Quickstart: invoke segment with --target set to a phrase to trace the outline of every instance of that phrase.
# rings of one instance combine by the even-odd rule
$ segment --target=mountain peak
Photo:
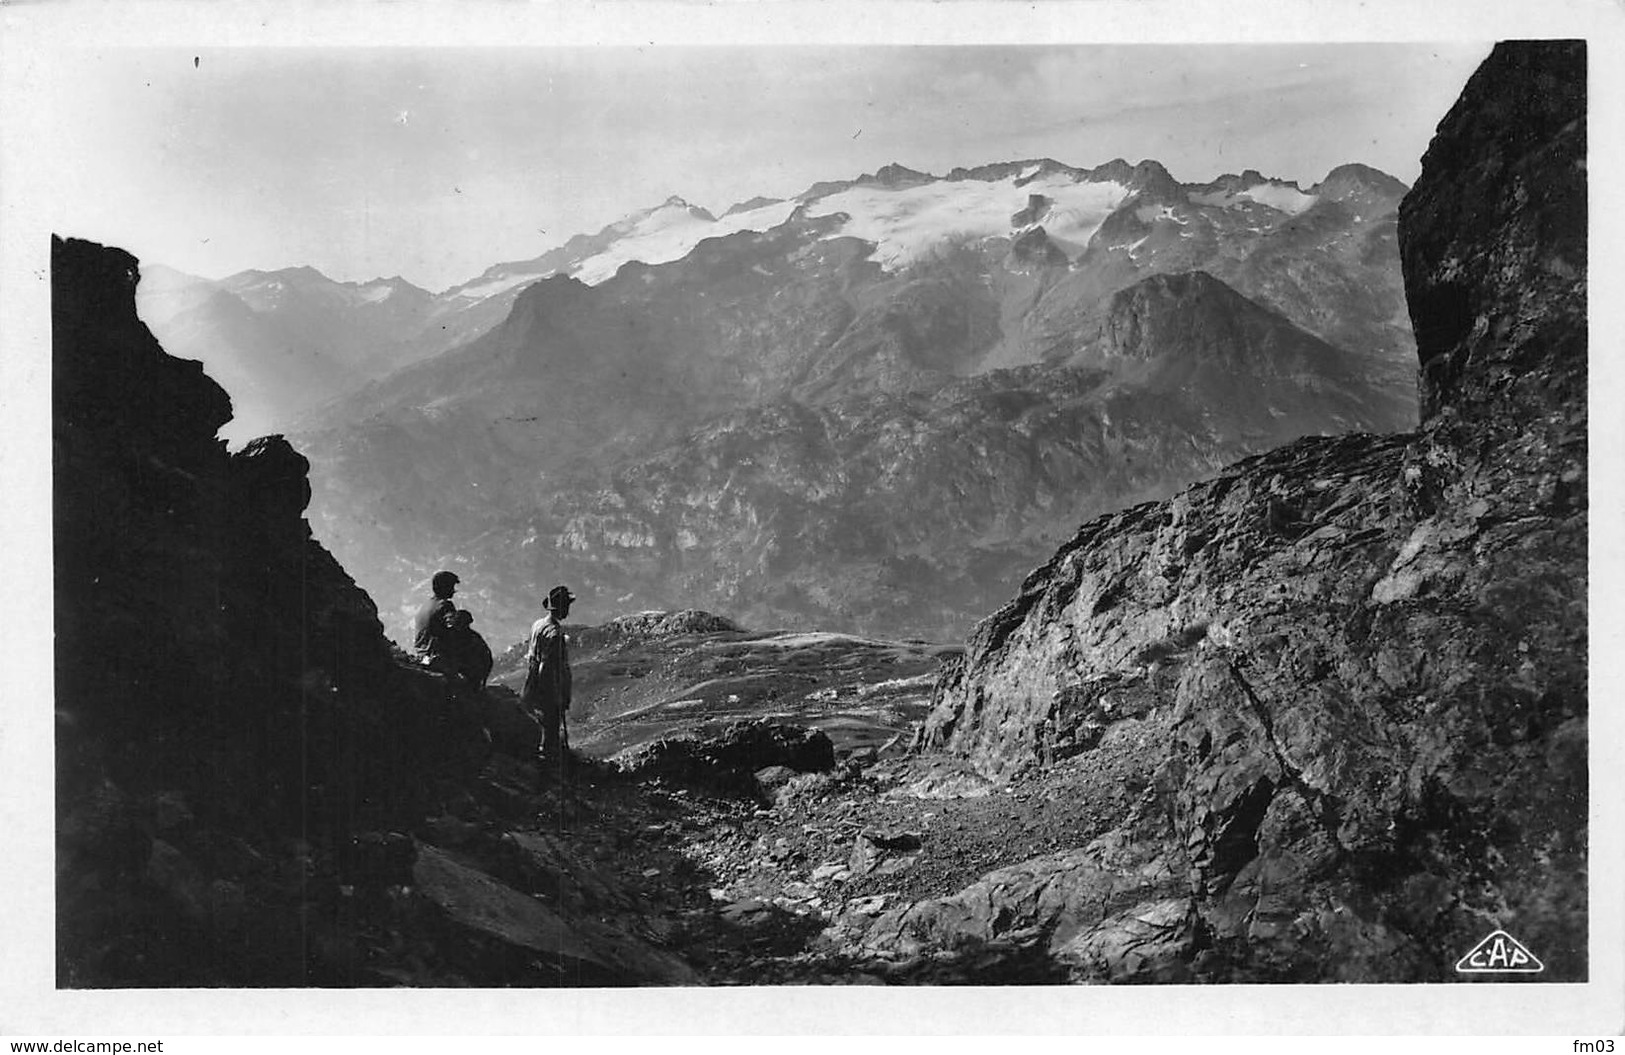
[[[322,272],[311,265],[299,265],[269,270],[255,268],[247,269],[229,276],[221,281],[222,285],[234,288],[249,287],[268,282],[291,282],[307,286],[316,283],[337,283]]]
[[[1176,358],[1188,361],[1224,362],[1232,368],[1254,369],[1282,352],[1301,353],[1307,349],[1328,367],[1337,361],[1332,348],[1283,317],[1257,303],[1206,271],[1195,270],[1186,272],[1154,274],[1112,295],[1107,303],[1103,334],[1111,355],[1134,359]]]
[[[1120,156],[1083,173],[1091,182],[1111,181],[1135,188],[1143,194],[1149,192],[1150,196],[1155,197],[1170,191],[1178,193],[1180,185],[1158,160],[1146,158],[1133,165]]]
[[[874,182],[889,186],[918,181],[928,181],[934,179],[930,174],[911,169],[896,162],[892,162],[877,170],[872,177],[865,177],[859,182]]]
[[[712,213],[702,207],[694,205],[679,195],[671,195],[657,207],[648,211],[645,215],[652,215],[668,210],[678,210],[698,219],[708,222],[714,222],[716,218]]]
[[[762,196],[757,196],[737,203],[727,209],[723,215],[725,217],[749,212],[782,202],[785,199]]]
[[[1261,186],[1273,186],[1302,191],[1296,182],[1273,177],[1267,177],[1256,169],[1248,168],[1239,173],[1223,173],[1204,185],[1204,189],[1223,190],[1233,194]]]
[[[293,267],[285,268],[271,274],[277,277],[308,283],[339,283],[312,265],[299,265]]]
[[[1129,185],[1138,189],[1142,201],[1167,203],[1180,201],[1185,198],[1184,190],[1161,163],[1153,159],[1142,159],[1129,173]]]
[[[1365,199],[1390,199],[1395,205],[1405,194],[1409,188],[1401,181],[1375,168],[1359,163],[1346,163],[1331,170],[1325,179],[1311,188],[1309,192],[1332,200]]]

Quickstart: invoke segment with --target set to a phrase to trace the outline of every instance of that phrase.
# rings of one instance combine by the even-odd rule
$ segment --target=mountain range
[[[398,638],[428,574],[451,566],[497,641],[518,637],[549,584],[568,580],[596,613],[697,606],[732,613],[748,623],[952,639],[1087,517],[1175,490],[1233,460],[1306,434],[1398,430],[1415,424],[1414,354],[1394,239],[1402,183],[1363,165],[1342,165],[1309,189],[1251,172],[1183,185],[1153,160],[1080,169],[1043,158],[927,175],[895,164],[785,200],[752,199],[718,217],[676,198],[527,261],[505,263],[436,296],[402,282],[334,283],[307,269],[239,275],[209,287],[165,274],[141,300],[143,316],[168,348],[200,357],[249,410],[247,429],[275,422],[311,460],[316,530],[376,599]]]

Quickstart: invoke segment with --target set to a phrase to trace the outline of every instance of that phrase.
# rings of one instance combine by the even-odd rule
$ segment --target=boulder
[[[771,765],[755,771],[753,775],[757,784],[764,794],[771,798],[776,798],[778,794],[797,774],[795,770],[783,765]]]
[[[782,767],[800,773],[828,771],[834,767],[834,747],[828,736],[822,731],[765,719],[730,723],[718,729],[662,738],[624,751],[611,759],[624,774],[641,779],[656,778],[738,791],[754,796],[763,794],[754,774],[769,767]]]
[[[869,874],[885,875],[904,870],[917,862],[922,845],[922,836],[916,832],[867,830],[857,836],[847,864],[848,871],[853,875],[861,876]]]

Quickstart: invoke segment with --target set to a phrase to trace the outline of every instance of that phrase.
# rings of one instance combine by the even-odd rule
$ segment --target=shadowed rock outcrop
[[[393,661],[374,607],[311,534],[302,514],[309,497],[306,461],[279,437],[267,437],[231,457],[214,433],[231,415],[230,400],[196,363],[168,357],[134,314],[137,262],[126,253],[75,240],[53,241],[53,366],[60,981],[67,986],[317,980],[322,970],[291,940],[298,909],[263,869],[264,830],[300,831],[301,838],[336,845],[353,828],[384,823],[415,805],[413,794],[395,791],[421,762],[436,719],[427,693],[387,682]]]
[[[1401,203],[1401,256],[1420,365],[1419,389],[1424,419],[1531,420],[1540,411],[1563,413],[1584,405],[1587,241],[1584,44],[1558,42],[1501,48],[1493,71],[1516,91],[1489,92],[1481,73],[1428,148],[1423,166],[1451,178],[1420,183]]]
[[[710,735],[690,734],[662,738],[623,752],[613,758],[623,773],[642,778],[656,777],[750,795],[761,793],[754,773],[775,766],[798,772],[818,772],[830,770],[835,764],[833,743],[822,731],[784,723],[761,720],[732,723]]]
[[[1585,45],[1547,42],[1499,45],[1441,124],[1401,214],[1400,240],[1419,351],[1424,422],[1416,435],[1310,438],[1241,463],[1171,499],[1091,521],[970,637],[964,661],[945,672],[919,745],[961,755],[996,778],[1096,750],[1125,722],[1157,730],[1167,748],[1142,760],[1151,791],[1113,834],[1064,858],[1037,862],[941,901],[898,908],[866,931],[868,948],[899,953],[1000,939],[1023,927],[1081,980],[1455,980],[1454,962],[1493,929],[1507,929],[1545,961],[1544,981],[1586,977],[1586,314]]]

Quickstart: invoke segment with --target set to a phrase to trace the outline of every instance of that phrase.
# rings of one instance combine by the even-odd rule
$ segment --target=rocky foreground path
[[[1122,733],[1089,767],[1067,763],[998,788],[948,759],[911,757],[845,762],[824,772],[800,773],[775,765],[758,771],[755,793],[729,794],[693,783],[624,773],[611,763],[585,761],[570,781],[538,781],[533,768],[506,754],[493,753],[473,785],[452,792],[415,830],[363,836],[374,861],[345,868],[340,891],[354,906],[346,932],[336,937],[359,985],[754,984],[1039,983],[1071,980],[1043,951],[1044,924],[1007,928],[990,916],[1011,914],[996,896],[983,900],[988,918],[969,922],[958,948],[933,948],[929,954],[865,944],[875,925],[915,904],[954,895],[995,869],[1081,846],[1141,808],[1148,797],[1136,764],[1136,737],[1158,735],[1149,725]],[[977,928],[1001,932],[992,940],[973,940]]]

